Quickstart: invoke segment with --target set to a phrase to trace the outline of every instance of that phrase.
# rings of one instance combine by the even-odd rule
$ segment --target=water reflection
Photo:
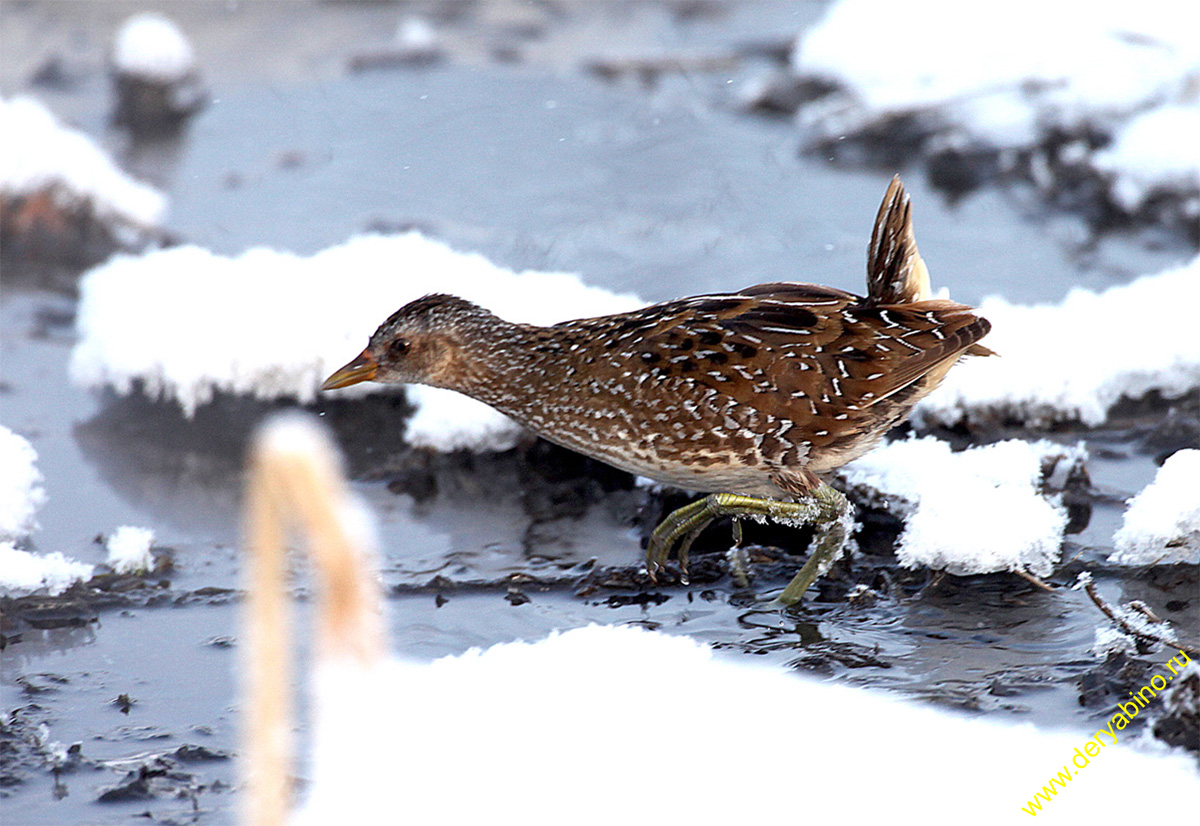
[[[632,490],[632,477],[530,437],[516,449],[499,453],[440,453],[407,447],[403,438],[409,408],[401,392],[352,401],[324,400],[310,410],[333,428],[356,486],[377,518],[388,586],[423,584],[437,575],[457,581],[495,581],[510,573],[566,568],[591,560],[607,565],[632,564],[640,553],[636,537],[626,530],[644,495]],[[242,464],[251,432],[267,417],[292,405],[220,396],[187,419],[173,402],[154,402],[137,392],[125,397],[108,396],[97,415],[74,426],[73,435],[83,456],[108,487],[156,522],[218,542],[237,541]]]
[[[10,680],[13,674],[27,669],[52,667],[52,656],[65,654],[76,648],[93,644],[96,640],[95,626],[91,623],[76,627],[64,627],[48,629],[25,628],[19,632],[19,640],[12,641],[13,635],[9,635],[9,641],[3,652],[3,659]]]

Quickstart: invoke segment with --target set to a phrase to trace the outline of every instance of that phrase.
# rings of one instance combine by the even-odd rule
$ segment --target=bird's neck
[[[510,415],[518,415],[530,393],[544,393],[549,392],[538,379],[543,370],[538,364],[545,356],[536,349],[537,333],[544,328],[508,322],[489,313],[472,319],[472,323],[456,331],[457,344],[454,348],[453,367],[439,385],[472,397]]]

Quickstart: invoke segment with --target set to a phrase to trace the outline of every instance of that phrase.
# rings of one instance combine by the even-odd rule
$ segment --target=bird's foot
[[[714,493],[672,512],[652,533],[646,556],[647,571],[653,579],[664,566],[673,548],[677,547],[683,583],[687,583],[687,567],[689,550],[696,537],[714,520],[721,517],[750,518],[763,522],[770,521],[796,526],[815,524],[818,529],[810,558],[776,600],[779,605],[789,606],[799,602],[806,589],[829,569],[841,555],[852,526],[852,519],[849,504],[845,497],[826,483],[822,484],[800,502],[787,502],[770,498],[728,493]]]

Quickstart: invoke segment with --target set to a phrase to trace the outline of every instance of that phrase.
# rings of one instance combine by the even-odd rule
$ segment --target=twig
[[[1088,571],[1080,574],[1076,587],[1082,586],[1094,604],[1124,633],[1144,641],[1159,643],[1172,648],[1179,648],[1187,653],[1200,655],[1200,648],[1180,643],[1174,636],[1174,630],[1166,621],[1159,618],[1142,603],[1131,604],[1128,608],[1115,609],[1099,594],[1094,581]],[[1151,624],[1162,626],[1161,630],[1154,628],[1155,633],[1150,633],[1148,629],[1135,627],[1123,614],[1130,610],[1138,610]]]
[[[1036,576],[1028,572],[1021,569],[1015,569],[1014,573],[1026,580],[1035,586],[1049,592],[1055,592],[1054,588]]]

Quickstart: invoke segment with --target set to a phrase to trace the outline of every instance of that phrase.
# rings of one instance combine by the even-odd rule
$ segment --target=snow
[[[1122,525],[1114,537],[1115,552],[1108,558],[1110,562],[1128,565],[1145,565],[1179,563],[1200,563],[1200,449],[1183,449],[1171,455],[1159,469],[1152,483],[1129,501]]]
[[[1114,654],[1136,655],[1136,642],[1131,636],[1110,625],[1104,625],[1096,628],[1094,634],[1094,641],[1090,652],[1099,659],[1103,660]]]
[[[486,446],[488,450],[503,451],[515,446],[522,430],[516,422],[487,405],[464,395],[440,388],[415,385],[408,389],[408,398],[417,405],[417,412],[409,419],[405,433],[406,441],[416,447],[425,447],[444,452]]]
[[[154,12],[142,12],[129,17],[118,30],[114,44],[113,63],[118,72],[166,84],[178,82],[195,69],[195,59],[191,45],[177,25],[164,15]]]
[[[837,0],[822,20],[799,38],[792,56],[793,70],[802,77],[830,80],[839,90],[800,110],[800,122],[820,140],[833,142],[849,135],[884,133],[895,118],[916,118],[904,126],[905,133],[934,136],[928,148],[977,146],[1000,151],[1002,159],[1013,160],[1009,150],[1025,150],[1058,141],[1063,134],[1115,137],[1115,146],[1093,152],[1095,144],[1072,148],[1072,162],[1092,169],[1108,182],[1110,197],[1127,212],[1135,212],[1152,193],[1170,191],[1184,197],[1187,215],[1200,212],[1200,104],[1195,95],[1195,79],[1200,73],[1200,4],[1178,0],[1150,0],[1134,3],[1096,3],[1091,0],[1015,0],[983,22],[971,5],[954,0],[913,0],[901,3],[880,3],[875,0]]]
[[[538,642],[505,644],[422,665],[392,661],[365,668],[338,661],[321,665],[315,680],[317,716],[307,803],[292,824],[394,822],[399,811],[406,821],[455,823],[494,819],[499,801],[519,812],[524,823],[561,823],[566,811],[576,823],[640,822],[728,823],[777,820],[782,812],[803,810],[806,817],[844,822],[848,804],[842,792],[852,787],[866,747],[881,771],[871,772],[871,793],[853,801],[854,822],[892,822],[898,801],[913,800],[914,790],[937,788],[931,811],[969,813],[980,823],[1009,822],[1089,738],[1090,732],[1041,732],[1028,725],[1005,725],[902,702],[877,693],[805,679],[776,668],[724,661],[692,639],[629,627],[594,626],[552,635]],[[1067,823],[1091,817],[1107,823],[1145,815],[1139,795],[1111,795],[1111,788],[1169,788],[1182,799],[1200,795],[1200,776],[1186,755],[1140,753],[1117,730],[1118,748],[1105,731],[1103,753],[1075,776],[1069,790],[1043,804]],[[796,766],[799,753],[818,747],[822,758]]]
[[[1046,441],[1031,442],[1010,440],[954,453],[949,444],[932,437],[892,442],[845,466],[840,472],[854,499],[886,508],[906,520],[896,553],[903,567],[923,566],[960,575],[1022,570],[1041,576],[1049,575],[1057,564],[1066,515],[1061,504],[1043,497],[1039,491],[1043,465],[1055,460],[1073,462],[1083,459],[1083,448],[1069,448]]]
[[[31,592],[44,589],[51,595],[58,595],[76,582],[89,580],[92,576],[93,566],[68,559],[60,551],[43,556],[16,548],[12,542],[4,541],[0,543],[0,592]]]
[[[94,567],[68,559],[59,552],[41,555],[17,548],[16,543],[36,528],[36,512],[46,498],[41,483],[43,478],[36,467],[37,453],[27,440],[0,424],[0,593],[29,592],[45,589],[51,595],[59,594],[75,582],[90,579]]]
[[[21,436],[0,424],[0,540],[16,540],[29,534],[36,526],[36,512],[45,499],[45,491],[41,485],[42,477],[36,466],[37,454],[31,444]]]
[[[154,567],[150,551],[155,535],[153,529],[131,526],[119,526],[107,539],[105,545],[107,552],[107,564],[118,574],[144,573]]]
[[[793,67],[802,74],[824,76],[853,91],[844,109],[829,115],[828,134],[855,130],[882,116],[935,107],[945,124],[966,126],[999,147],[1028,144],[1031,134],[1057,126],[1071,127],[1088,119],[1124,116],[1184,94],[1200,62],[1200,44],[1193,32],[1200,30],[1200,5],[1172,0],[1148,0],[1133,4],[1091,2],[1087,0],[1015,0],[983,24],[974,9],[955,0],[920,0],[882,4],[872,0],[840,0],[831,6],[823,20],[805,32],[793,53]]]
[[[80,385],[131,393],[137,383],[150,397],[176,400],[189,416],[219,392],[312,403],[324,378],[359,353],[376,327],[401,305],[432,292],[449,292],[476,302],[511,321],[541,324],[628,310],[643,304],[636,298],[585,285],[577,276],[564,273],[507,270],[476,254],[456,252],[444,244],[413,232],[394,236],[364,235],[306,257],[259,247],[230,258],[191,245],[112,259],[83,276],[77,326],[79,341],[72,355],[71,374]],[[512,445],[518,426],[483,405],[421,387],[409,396],[419,407],[407,434],[411,442],[440,448],[504,449]],[[341,397],[382,391],[383,385],[367,383],[336,392]]]
[[[63,206],[73,207],[88,201],[100,218],[126,221],[144,227],[156,226],[162,219],[166,208],[166,198],[155,189],[131,178],[118,168],[104,151],[84,133],[61,125],[43,104],[27,96],[7,100],[0,98],[0,196],[27,196],[49,190]]]
[[[1096,153],[1094,159],[1095,166],[1113,176],[1112,195],[1125,211],[1134,212],[1159,191],[1178,191],[1194,193],[1192,214],[1200,216],[1200,139],[1200,102],[1190,105],[1166,106],[1137,116],[1121,128],[1112,145]]]
[[[994,325],[984,342],[998,357],[968,358],[951,370],[941,386],[917,405],[915,420],[952,425],[962,422],[1012,419],[1035,427],[1063,421],[1078,421],[1091,427],[1103,423],[1110,408],[1123,396],[1138,398],[1154,390],[1171,399],[1200,389],[1200,338],[1189,324],[1165,320],[1160,311],[1165,305],[1190,306],[1200,301],[1200,260],[1200,256],[1185,265],[1098,292],[1075,287],[1060,304],[1017,305],[997,296],[983,300],[978,311]]]

